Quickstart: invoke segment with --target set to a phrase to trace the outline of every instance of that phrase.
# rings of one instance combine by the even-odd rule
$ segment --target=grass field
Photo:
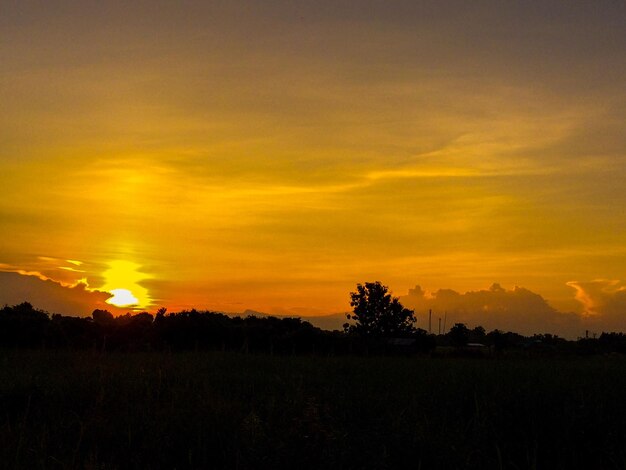
[[[220,353],[183,353],[91,354],[87,352],[0,352],[0,461],[3,468],[96,468],[100,469],[215,468],[477,468],[512,468],[564,469],[581,468],[626,468],[626,359],[619,357],[598,357],[587,359],[443,359],[392,357],[285,357]]]

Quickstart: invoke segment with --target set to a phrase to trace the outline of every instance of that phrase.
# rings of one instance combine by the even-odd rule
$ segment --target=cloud
[[[409,294],[400,298],[404,305],[415,310],[418,317],[418,327],[428,328],[428,309],[433,311],[433,332],[438,332],[438,318],[446,319],[446,329],[457,323],[465,323],[469,326],[481,325],[488,330],[496,329],[515,331],[523,334],[544,333],[551,333],[574,338],[581,335],[582,329],[580,316],[573,313],[563,313],[550,306],[542,296],[522,287],[518,287],[508,290],[497,284],[493,284],[489,289],[467,292],[463,294],[450,289],[440,289],[432,293],[425,292],[420,286],[410,289]]]
[[[0,272],[0,304],[13,305],[28,301],[36,307],[52,313],[60,313],[65,315],[88,316],[95,308],[106,309],[115,313],[123,312],[104,302],[111,297],[110,293],[90,289],[85,282],[79,282],[72,286],[63,284],[35,273],[22,274],[15,272]]]
[[[566,284],[576,290],[576,299],[583,305],[585,318],[586,323],[592,328],[598,330],[626,330],[626,283],[619,280],[599,279],[585,282],[575,281],[571,281]]]

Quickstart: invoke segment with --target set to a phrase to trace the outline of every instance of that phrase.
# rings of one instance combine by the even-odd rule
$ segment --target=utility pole
[[[446,329],[447,311],[444,311],[444,328],[443,326],[444,334],[447,330]]]
[[[438,319],[438,334],[441,335],[441,328],[442,324],[441,322],[442,320],[440,316]]]
[[[432,316],[432,309],[429,309],[429,325],[428,330],[429,334],[431,334],[431,330]]]

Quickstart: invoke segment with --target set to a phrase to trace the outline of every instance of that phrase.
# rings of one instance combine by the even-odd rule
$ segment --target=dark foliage
[[[49,320],[48,314],[40,310],[35,309],[30,303],[25,302],[11,307],[5,306],[0,312],[0,344],[11,347],[39,347],[44,345],[46,336],[48,332]]]
[[[344,327],[347,332],[359,335],[373,337],[401,337],[409,335],[414,332],[414,324],[416,320],[413,311],[402,306],[397,297],[392,297],[387,287],[376,281],[363,284],[357,284],[357,290],[350,293],[351,300],[350,304],[353,308],[353,313],[346,316],[350,320],[354,320],[355,324],[345,324]]]
[[[328,357],[251,355],[215,352],[167,353],[119,353],[0,350],[0,468],[15,469],[320,469],[568,469],[624,469],[626,465],[626,401],[626,361],[622,358],[591,357],[573,361],[566,359],[544,360],[507,358],[491,361],[390,357]]]
[[[383,354],[427,352],[435,346],[434,341],[421,330],[414,330],[410,344],[396,344],[371,338],[353,338],[341,332],[324,331],[299,318],[256,317],[230,317],[220,313],[191,310],[177,313],[167,313],[165,309],[159,310],[155,316],[146,312],[115,317],[107,310],[95,310],[90,318],[79,318],[55,314],[51,316],[26,303],[0,309],[0,347],[21,348],[90,349],[98,351],[137,351],[160,350],[174,351],[195,350],[210,350],[269,353],[276,354]]]
[[[58,314],[51,315],[35,308],[29,302],[13,306],[0,309],[0,348],[17,348],[90,349],[98,351],[134,351],[165,350],[170,351],[203,350],[235,351],[247,353],[340,355],[345,354],[399,354],[430,353],[436,346],[456,348],[457,354],[482,356],[517,351],[529,354],[550,355],[577,354],[581,355],[619,353],[626,354],[626,335],[622,333],[603,333],[597,338],[583,338],[576,341],[568,341],[555,335],[541,334],[525,337],[516,333],[496,330],[486,333],[481,326],[470,330],[465,324],[455,324],[446,335],[429,335],[426,331],[409,327],[410,321],[398,328],[387,327],[370,329],[371,334],[365,334],[363,329],[356,327],[345,332],[322,330],[299,318],[255,317],[230,317],[221,313],[192,310],[169,314],[163,308],[154,315],[144,312],[116,317],[106,310],[95,310],[90,318],[69,317]],[[382,303],[388,305],[397,305],[385,292]],[[485,349],[478,349],[479,354],[473,354],[481,344]]]
[[[95,311],[92,318],[77,318],[43,312],[26,303],[0,310],[0,455],[0,468],[181,468],[338,468],[439,468],[443,469],[594,468],[622,468],[626,465],[623,391],[626,384],[625,366],[626,334],[605,332],[598,338],[569,341],[549,334],[526,336],[455,325],[453,334],[435,336],[418,329],[401,337],[366,336],[321,330],[298,318],[230,317],[219,313],[191,311],[128,314],[115,318],[107,311]],[[436,345],[455,359],[410,358],[400,356],[433,351]],[[485,357],[484,348],[495,360],[469,360],[458,357]],[[570,354],[595,355],[571,361]]]
[[[459,347],[465,346],[468,343],[470,335],[470,330],[464,324],[460,323],[456,323],[450,330],[448,334],[450,340],[454,346]]]
[[[511,332],[503,332],[497,329],[492,331],[486,335],[486,342],[496,350],[494,351],[502,351],[518,347],[524,344],[525,338],[521,335]]]

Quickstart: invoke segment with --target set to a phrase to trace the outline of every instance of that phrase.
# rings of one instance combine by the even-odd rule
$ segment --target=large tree
[[[387,287],[376,281],[363,284],[357,284],[357,290],[350,293],[353,313],[346,316],[350,320],[354,320],[353,324],[346,323],[344,327],[347,332],[371,336],[401,336],[413,332],[415,320],[413,311],[402,306],[397,297],[392,297]]]

